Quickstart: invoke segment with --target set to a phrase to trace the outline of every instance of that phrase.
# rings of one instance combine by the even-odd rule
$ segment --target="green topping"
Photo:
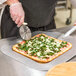
[[[52,38],[45,37],[42,33],[40,36],[41,37],[36,37],[33,39],[27,41],[26,40],[24,44],[18,44],[19,47],[17,48],[21,50],[27,51],[29,55],[36,56],[40,58],[46,59],[47,58],[49,57],[47,56],[52,56],[56,53],[60,52],[61,50],[60,49],[67,46],[67,42],[60,42]]]
[[[49,55],[51,56],[54,55],[54,52],[50,52],[46,54]]]
[[[48,59],[49,57],[44,56],[42,59]]]
[[[61,45],[62,48],[67,46],[67,42],[62,42]]]

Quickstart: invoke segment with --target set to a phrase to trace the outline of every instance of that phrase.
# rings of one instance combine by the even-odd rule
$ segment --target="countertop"
[[[26,66],[25,65],[20,63],[21,63],[5,55],[2,52],[0,52],[0,76],[45,76],[45,75],[47,71],[39,71],[39,70],[34,70],[34,69],[31,69]],[[68,30],[71,29],[72,26],[68,26],[69,27],[59,28],[59,29],[51,30],[51,31],[55,31],[56,32],[57,31],[57,32],[65,33]],[[71,36],[76,37],[76,31]],[[76,61],[76,57],[74,57],[74,59],[71,60]],[[49,30],[50,31],[50,30]]]

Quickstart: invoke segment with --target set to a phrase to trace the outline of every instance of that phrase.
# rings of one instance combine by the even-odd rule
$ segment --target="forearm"
[[[5,2],[7,5],[11,5],[15,3],[19,2],[19,0],[8,0]]]

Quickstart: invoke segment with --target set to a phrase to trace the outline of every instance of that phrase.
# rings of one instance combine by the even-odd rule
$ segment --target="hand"
[[[16,3],[15,3],[11,5],[10,6],[10,14],[13,21],[15,21],[15,22],[19,28],[22,24],[23,24],[25,15],[23,8],[20,2]]]

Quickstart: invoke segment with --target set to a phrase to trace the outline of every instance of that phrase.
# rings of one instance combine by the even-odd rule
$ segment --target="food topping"
[[[61,48],[67,47],[67,42],[59,42],[58,40],[51,38],[49,38],[45,36],[42,34],[38,37],[36,37],[27,41],[23,41],[26,43],[22,44],[18,44],[19,48],[18,46],[17,48],[24,51],[27,51],[28,54],[32,56],[37,56],[39,58],[46,59],[47,58],[48,60],[49,56],[53,56],[56,52],[57,53],[61,51]]]

